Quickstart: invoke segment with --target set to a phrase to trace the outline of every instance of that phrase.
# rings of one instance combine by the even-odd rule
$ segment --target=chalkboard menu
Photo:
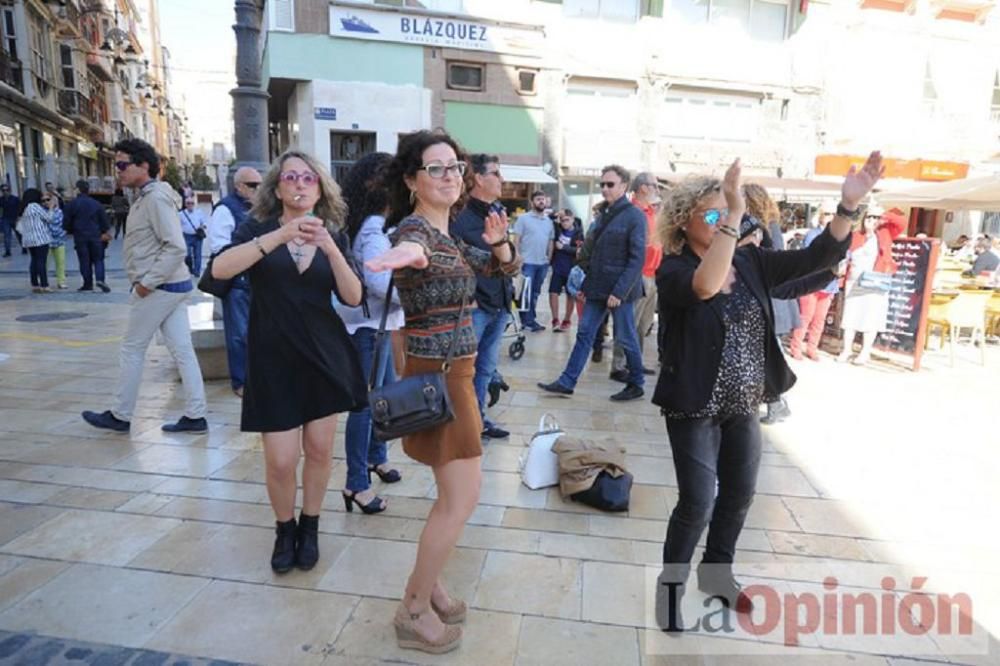
[[[893,276],[891,289],[889,293],[889,304],[885,328],[876,341],[877,346],[890,351],[915,355],[915,370],[919,365],[919,359],[924,343],[927,309],[940,241],[936,239],[901,237],[893,241],[892,254],[899,268]]]

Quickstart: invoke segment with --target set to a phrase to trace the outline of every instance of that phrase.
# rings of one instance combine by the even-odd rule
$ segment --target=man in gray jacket
[[[138,195],[129,212],[123,250],[127,275],[132,286],[129,318],[120,353],[120,376],[113,409],[101,413],[83,411],[82,418],[95,427],[121,432],[128,432],[138,395],[146,351],[156,331],[160,331],[180,373],[186,400],[185,414],[177,422],[164,425],[163,430],[169,432],[207,432],[205,391],[201,371],[193,348],[186,306],[193,286],[190,274],[184,262],[186,247],[177,217],[180,199],[169,184],[157,180],[160,163],[155,149],[144,141],[129,138],[115,145],[119,186],[137,188]]]

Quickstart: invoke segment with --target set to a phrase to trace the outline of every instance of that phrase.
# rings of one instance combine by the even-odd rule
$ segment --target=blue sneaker
[[[86,411],[82,412],[82,417],[86,422],[94,427],[111,430],[117,432],[128,432],[130,429],[130,422],[119,419],[112,414],[110,409],[102,413],[98,413],[91,411]]]
[[[208,425],[205,417],[193,419],[186,416],[182,416],[177,423],[163,425],[161,429],[165,432],[170,432],[174,433],[178,432],[203,433],[208,431]]]

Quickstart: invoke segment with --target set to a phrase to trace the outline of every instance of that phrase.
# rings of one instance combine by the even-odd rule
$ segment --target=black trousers
[[[105,283],[104,246],[101,240],[82,240],[77,243],[75,248],[77,253],[80,270],[83,280],[83,288],[93,288],[95,275],[98,283]]]
[[[49,287],[47,275],[47,258],[49,251],[49,244],[42,245],[28,248],[30,255],[29,269],[31,285],[34,287]]]
[[[679,499],[670,517],[663,552],[663,562],[684,565],[685,575],[706,524],[710,527],[702,562],[732,564],[736,544],[754,497],[761,456],[761,439],[758,416],[750,415],[693,419],[666,419],[679,491]]]

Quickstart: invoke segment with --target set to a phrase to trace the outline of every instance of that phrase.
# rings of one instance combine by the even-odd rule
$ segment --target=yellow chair
[[[954,348],[959,328],[972,328],[971,340],[974,344],[978,341],[980,349],[981,364],[985,365],[985,334],[987,305],[994,296],[993,292],[981,290],[962,290],[952,300],[942,303],[931,303],[928,313],[927,330],[929,339],[932,328],[937,327],[941,329],[940,337],[943,345],[945,333],[948,333],[949,341],[950,363],[954,366]]]
[[[986,332],[987,335],[1000,336],[1000,291],[994,291],[987,305],[986,312],[987,321]]]

